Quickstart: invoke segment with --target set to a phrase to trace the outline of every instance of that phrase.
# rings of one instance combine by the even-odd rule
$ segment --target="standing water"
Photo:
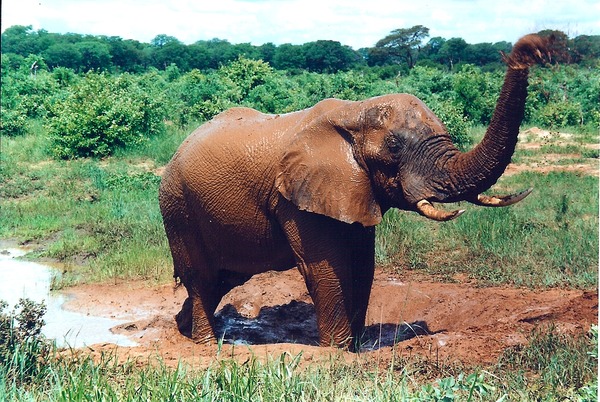
[[[78,348],[98,343],[111,343],[123,346],[134,346],[137,344],[125,336],[111,333],[110,328],[123,323],[123,321],[108,318],[85,315],[63,309],[63,305],[66,300],[65,296],[59,292],[50,292],[50,286],[52,279],[52,268],[43,264],[22,260],[15,258],[27,254],[22,249],[0,249],[0,299],[8,303],[8,311],[11,311],[20,298],[28,298],[38,303],[44,301],[47,311],[43,318],[45,322],[42,332],[48,338],[56,340],[57,346]]]

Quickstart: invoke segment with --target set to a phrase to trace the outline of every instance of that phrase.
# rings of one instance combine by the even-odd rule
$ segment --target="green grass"
[[[36,400],[53,401],[167,401],[203,400],[210,401],[438,401],[490,401],[591,400],[597,395],[597,331],[572,339],[551,328],[533,331],[528,346],[511,349],[506,352],[498,364],[485,368],[471,368],[465,373],[439,376],[438,363],[414,358],[395,359],[386,363],[366,358],[348,362],[340,355],[332,355],[329,361],[310,362],[301,355],[284,354],[260,359],[252,356],[244,361],[219,355],[207,368],[195,368],[181,361],[174,367],[168,367],[160,357],[152,356],[146,360],[129,358],[121,362],[114,353],[103,353],[94,359],[88,355],[76,352],[59,354],[54,350],[33,372],[25,373],[26,367],[15,367],[10,364],[0,367],[0,399],[8,401]],[[19,356],[33,351],[21,348],[13,361],[26,361],[33,364],[29,356]]]
[[[505,350],[498,363],[497,369],[504,374],[505,381],[509,384],[512,392],[520,400],[564,400],[574,400],[587,401],[596,400],[597,396],[598,345],[597,340],[597,326],[592,328],[588,335],[583,334],[575,335],[562,333],[553,326],[546,328],[535,328],[529,336],[529,341],[527,345]]]
[[[443,280],[452,280],[457,273],[465,274],[483,284],[506,284],[531,287],[546,287],[561,286],[589,288],[598,286],[598,177],[576,172],[557,171],[548,173],[524,172],[511,176],[503,176],[489,192],[501,194],[514,192],[533,187],[534,193],[519,204],[505,208],[486,208],[464,203],[445,207],[467,209],[466,213],[454,221],[443,223],[431,222],[415,214],[393,210],[388,212],[377,229],[376,256],[378,263],[395,270],[420,270],[434,275]],[[548,153],[581,153],[581,158],[560,161],[557,165],[597,162],[597,151],[587,149],[577,144],[589,142],[592,134],[585,132],[572,135],[575,145],[559,146],[550,143],[537,150],[517,150],[514,160],[520,163],[524,158],[532,162]],[[485,127],[476,127],[471,131],[476,142],[484,135]]]
[[[486,208],[463,203],[459,206],[468,210],[461,217],[451,222],[441,223],[430,222],[418,216],[396,211],[388,212],[378,230],[377,255],[379,263],[406,269],[420,269],[449,280],[455,273],[463,273],[483,283],[538,287],[565,286],[587,288],[596,287],[598,278],[598,178],[569,172],[554,172],[547,174],[525,172],[521,174],[504,178],[496,185],[497,193],[507,193],[530,187],[536,189],[529,197],[517,205],[505,208]]]
[[[67,283],[104,280],[111,278],[142,278],[164,281],[172,275],[170,257],[157,200],[160,178],[152,172],[158,166],[153,160],[134,154],[128,157],[112,158],[104,160],[90,160],[57,161],[39,157],[28,159],[30,143],[43,148],[46,141],[43,131],[30,136],[4,139],[0,175],[0,238],[13,238],[25,243],[41,244],[36,256],[51,257],[68,264],[64,279]]]
[[[265,360],[252,357],[243,363],[220,355],[208,368],[197,369],[183,362],[171,368],[157,356],[145,361],[130,359],[123,362],[110,353],[94,360],[85,354],[53,353],[38,359],[42,345],[34,341],[12,350],[10,363],[0,364],[0,400],[231,400],[387,400],[417,401],[424,400],[508,400],[523,401],[550,400],[589,400],[597,394],[597,332],[583,337],[568,337],[549,327],[533,330],[528,345],[507,350],[497,365],[482,368],[447,365],[426,357],[394,356],[393,361],[381,362],[374,357],[347,362],[343,357],[334,355],[328,362],[311,362],[302,356],[280,355]],[[33,134],[15,138],[3,138],[0,168],[0,237],[40,244],[36,255],[54,258],[66,263],[64,275],[54,281],[55,288],[81,282],[136,278],[162,282],[171,279],[172,268],[157,201],[158,178],[153,172],[165,163],[192,127],[180,130],[170,127],[163,136],[151,139],[146,144],[103,160],[52,161],[43,151],[48,142],[40,125],[32,124]],[[527,172],[502,178],[492,192],[507,193],[534,186],[535,192],[516,206],[496,209],[461,204],[468,211],[455,221],[440,224],[408,212],[390,211],[377,229],[376,257],[379,264],[390,271],[414,270],[452,281],[457,273],[465,274],[483,284],[505,284],[538,288],[553,286],[595,288],[598,283],[598,177],[557,171],[545,174]],[[532,157],[553,149],[544,149],[527,156]]]
[[[65,274],[55,283],[57,287],[79,282],[102,281],[119,278],[141,278],[164,282],[171,278],[171,262],[157,201],[159,177],[153,172],[167,161],[194,125],[180,130],[170,126],[163,136],[153,138],[143,145],[103,160],[88,159],[56,162],[39,151],[48,145],[42,126],[36,123],[32,135],[3,139],[0,172],[0,238],[11,238],[28,243],[40,244],[37,256],[54,258],[67,264]],[[467,209],[466,213],[455,221],[440,224],[428,220],[416,214],[393,210],[387,213],[377,231],[376,255],[378,264],[394,270],[420,270],[451,281],[455,274],[462,273],[484,284],[509,284],[532,287],[564,286],[585,288],[597,286],[598,246],[598,178],[571,172],[534,173],[525,172],[514,176],[503,177],[492,191],[505,194],[534,186],[534,193],[518,205],[498,209],[479,207],[464,203],[458,207]],[[474,136],[482,136],[482,128],[474,128]],[[543,149],[529,155],[544,154]]]

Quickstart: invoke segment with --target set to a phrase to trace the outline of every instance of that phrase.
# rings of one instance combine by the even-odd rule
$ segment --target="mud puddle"
[[[21,298],[27,298],[39,303],[43,301],[46,305],[47,311],[44,317],[45,324],[42,331],[45,336],[56,341],[57,346],[77,348],[99,343],[110,343],[122,346],[133,346],[137,345],[125,335],[112,333],[110,329],[123,323],[122,321],[104,317],[65,310],[63,307],[68,298],[64,293],[51,291],[52,278],[56,273],[52,267],[39,263],[18,259],[27,253],[23,250],[14,248],[0,249],[0,299],[8,302],[8,307],[5,311],[11,311]]]

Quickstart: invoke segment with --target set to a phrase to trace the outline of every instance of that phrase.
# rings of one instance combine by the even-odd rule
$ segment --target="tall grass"
[[[484,368],[447,365],[432,357],[399,355],[393,348],[391,357],[384,360],[375,352],[357,355],[351,360],[340,351],[332,351],[327,360],[285,353],[258,358],[254,355],[241,359],[235,356],[235,348],[225,354],[220,347],[216,358],[206,366],[198,368],[195,361],[180,361],[174,366],[166,364],[159,354],[142,358],[122,357],[114,350],[94,356],[83,350],[58,350],[41,335],[44,307],[24,299],[14,312],[4,313],[5,304],[0,300],[0,401],[184,401],[188,400],[215,401],[312,401],[321,400],[344,401],[483,401],[594,400],[597,394],[598,334],[597,325],[587,334],[573,335],[560,332],[554,327],[538,327],[532,331],[526,344],[506,350],[498,363]]]
[[[475,279],[492,284],[506,283],[521,286],[540,287],[564,285],[576,287],[596,287],[598,282],[598,178],[570,172],[553,172],[546,174],[525,172],[518,175],[502,178],[496,187],[498,192],[512,192],[529,187],[534,187],[534,193],[519,204],[505,208],[486,208],[464,204],[459,207],[468,209],[466,213],[454,221],[440,224],[429,222],[420,217],[400,212],[389,211],[378,230],[377,257],[380,263],[408,269],[419,269],[448,278],[457,273],[465,273]]]
[[[384,363],[364,357],[348,362],[340,355],[332,355],[329,361],[311,361],[300,355],[283,354],[259,359],[253,356],[243,361],[234,358],[218,357],[205,368],[198,368],[181,361],[173,367],[169,366],[157,355],[143,360],[128,358],[124,361],[120,360],[115,352],[106,352],[95,358],[75,351],[55,352],[35,375],[29,377],[27,382],[16,383],[13,376],[19,372],[10,372],[0,366],[0,399],[8,401],[36,400],[53,401],[183,401],[187,400],[216,401],[482,401],[594,400],[597,389],[597,330],[573,340],[551,328],[533,331],[528,345],[507,351],[498,364],[485,369],[471,368],[468,372],[431,380],[427,376],[428,369],[437,372],[433,364],[407,359]],[[27,353],[20,350],[15,354]]]
[[[0,238],[15,238],[27,243],[41,243],[38,255],[58,259],[69,264],[65,278],[66,282],[96,280],[119,277],[140,277],[149,279],[166,280],[171,274],[169,253],[157,201],[158,187],[161,178],[152,171],[157,167],[153,160],[134,155],[127,159],[83,160],[61,161],[30,159],[20,151],[22,143],[36,143],[42,147],[45,143],[44,132],[39,132],[31,136],[4,140],[0,174]]]

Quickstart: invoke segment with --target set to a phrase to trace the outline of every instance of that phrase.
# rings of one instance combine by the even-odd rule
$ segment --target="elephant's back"
[[[185,195],[194,199],[193,203],[211,214],[218,214],[218,210],[224,204],[231,205],[232,209],[257,209],[264,209],[265,200],[275,189],[276,168],[284,150],[288,133],[278,121],[288,120],[283,116],[264,114],[250,108],[232,108],[218,115],[198,128],[185,139],[165,170],[163,178],[164,189],[176,189],[179,199]]]

